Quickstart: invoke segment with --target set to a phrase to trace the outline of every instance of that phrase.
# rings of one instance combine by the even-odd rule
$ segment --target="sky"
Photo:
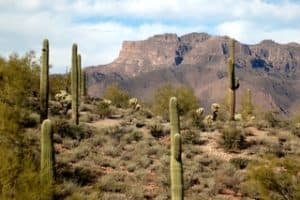
[[[87,66],[110,63],[118,56],[123,40],[141,40],[157,34],[168,33],[175,33],[180,36],[192,32],[204,32],[214,35],[227,35],[247,44],[259,43],[262,39],[271,39],[279,43],[300,42],[300,0],[0,0],[0,56],[6,57],[14,52],[22,55],[30,50],[34,50],[39,58],[43,39],[48,37],[50,44],[50,55],[51,73],[64,73],[71,60],[71,45],[77,42],[79,51],[82,56],[82,65]]]

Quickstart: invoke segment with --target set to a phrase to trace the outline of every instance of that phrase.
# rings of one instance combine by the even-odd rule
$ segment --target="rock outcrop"
[[[205,33],[192,33],[179,37],[175,34],[167,34],[157,35],[141,41],[124,41],[119,56],[111,64],[99,66],[94,66],[86,68],[87,74],[87,81],[88,93],[93,96],[101,96],[106,86],[114,82],[118,82],[134,96],[138,96],[147,101],[151,99],[154,90],[165,82],[170,82],[177,85],[185,84],[191,87],[202,104],[207,107],[213,102],[219,102],[224,98],[226,90],[226,78],[227,74],[226,69],[226,61],[229,54],[229,38],[225,36],[212,36]],[[246,88],[251,89],[257,106],[266,109],[277,109],[282,111],[282,113],[290,113],[290,109],[298,103],[300,88],[300,45],[296,43],[283,44],[279,44],[271,40],[265,40],[260,43],[253,45],[248,45],[236,42],[236,71],[241,80],[241,88],[237,95],[241,95]]]

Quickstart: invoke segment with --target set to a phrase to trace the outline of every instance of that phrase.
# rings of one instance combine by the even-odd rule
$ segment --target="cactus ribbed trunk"
[[[82,85],[81,87],[82,81],[82,75],[81,60],[81,56],[82,55],[78,54],[77,59],[78,75],[78,88],[79,92],[78,90],[79,97],[82,97]],[[80,105],[80,102],[79,103]]]
[[[228,95],[229,107],[230,117],[229,115],[230,120],[234,120],[235,111],[236,107],[236,95],[235,91],[239,88],[239,79],[235,77],[235,40],[231,39],[230,42],[230,56],[228,60],[228,78],[229,84]]]
[[[81,96],[84,97],[86,96],[86,75],[84,70],[82,68],[81,75]]]
[[[73,44],[72,49],[72,60],[71,79],[71,85],[72,103],[72,119],[74,123],[78,125],[79,123],[79,88],[78,79],[79,81],[78,73],[79,75],[78,68],[78,63],[77,48],[77,44]]]
[[[43,121],[41,128],[41,170],[40,174],[41,178],[41,184],[51,186],[54,182],[54,173],[55,175],[54,165],[55,161],[54,157],[53,136],[51,120],[47,119]]]
[[[170,97],[169,108],[170,117],[171,143],[171,153],[170,164],[171,186],[171,199],[174,200],[183,200],[184,196],[183,191],[183,172],[181,156],[181,143],[180,126],[177,101],[176,97],[172,97],[171,99]]]
[[[42,54],[41,59],[40,81],[40,122],[48,118],[48,109],[49,89],[49,42],[46,38],[43,42]]]

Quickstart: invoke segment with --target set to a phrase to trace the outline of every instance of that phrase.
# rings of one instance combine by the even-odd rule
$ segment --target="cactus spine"
[[[53,184],[54,180],[54,161],[55,163],[54,155],[52,127],[52,122],[48,119],[47,119],[43,121],[41,128],[41,178],[41,182],[42,184],[51,186]]]
[[[72,62],[71,81],[71,85],[72,103],[72,119],[74,122],[74,123],[78,125],[79,123],[79,97],[79,86],[78,81],[79,79],[78,74],[79,74],[77,50],[77,44],[73,44],[72,49]]]
[[[174,200],[183,200],[184,197],[183,192],[183,172],[181,156],[181,143],[180,128],[178,110],[177,100],[176,97],[172,97],[171,99],[170,97],[169,107],[171,131],[171,156],[170,163],[171,185],[171,199]]]
[[[48,39],[44,39],[43,44],[41,60],[40,80],[40,120],[42,123],[44,119],[47,119],[48,115],[48,108],[49,88],[49,43]]]
[[[228,92],[230,115],[230,120],[234,120],[235,110],[236,99],[236,95],[235,91],[239,88],[239,79],[235,77],[235,40],[231,39],[230,42],[230,56],[228,59],[228,72],[229,88]]]

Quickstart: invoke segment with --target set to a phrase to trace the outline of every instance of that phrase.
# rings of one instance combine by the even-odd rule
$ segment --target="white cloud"
[[[79,50],[82,54],[84,66],[109,63],[117,57],[123,40],[134,40],[145,39],[150,36],[166,32],[180,35],[190,32],[208,32],[213,34],[228,35],[236,38],[242,42],[249,43],[256,43],[263,39],[268,38],[284,43],[294,41],[299,42],[300,26],[296,26],[300,18],[300,4],[285,0],[276,4],[270,4],[262,0],[215,0],[212,4],[212,0],[150,0],[104,0],[98,1],[92,0],[0,0],[0,55],[7,55],[14,51],[21,53],[34,49],[39,55],[42,41],[46,36],[50,41],[51,62],[54,66],[52,72],[64,72],[66,67],[70,62],[71,46],[73,42],[78,42]]]

